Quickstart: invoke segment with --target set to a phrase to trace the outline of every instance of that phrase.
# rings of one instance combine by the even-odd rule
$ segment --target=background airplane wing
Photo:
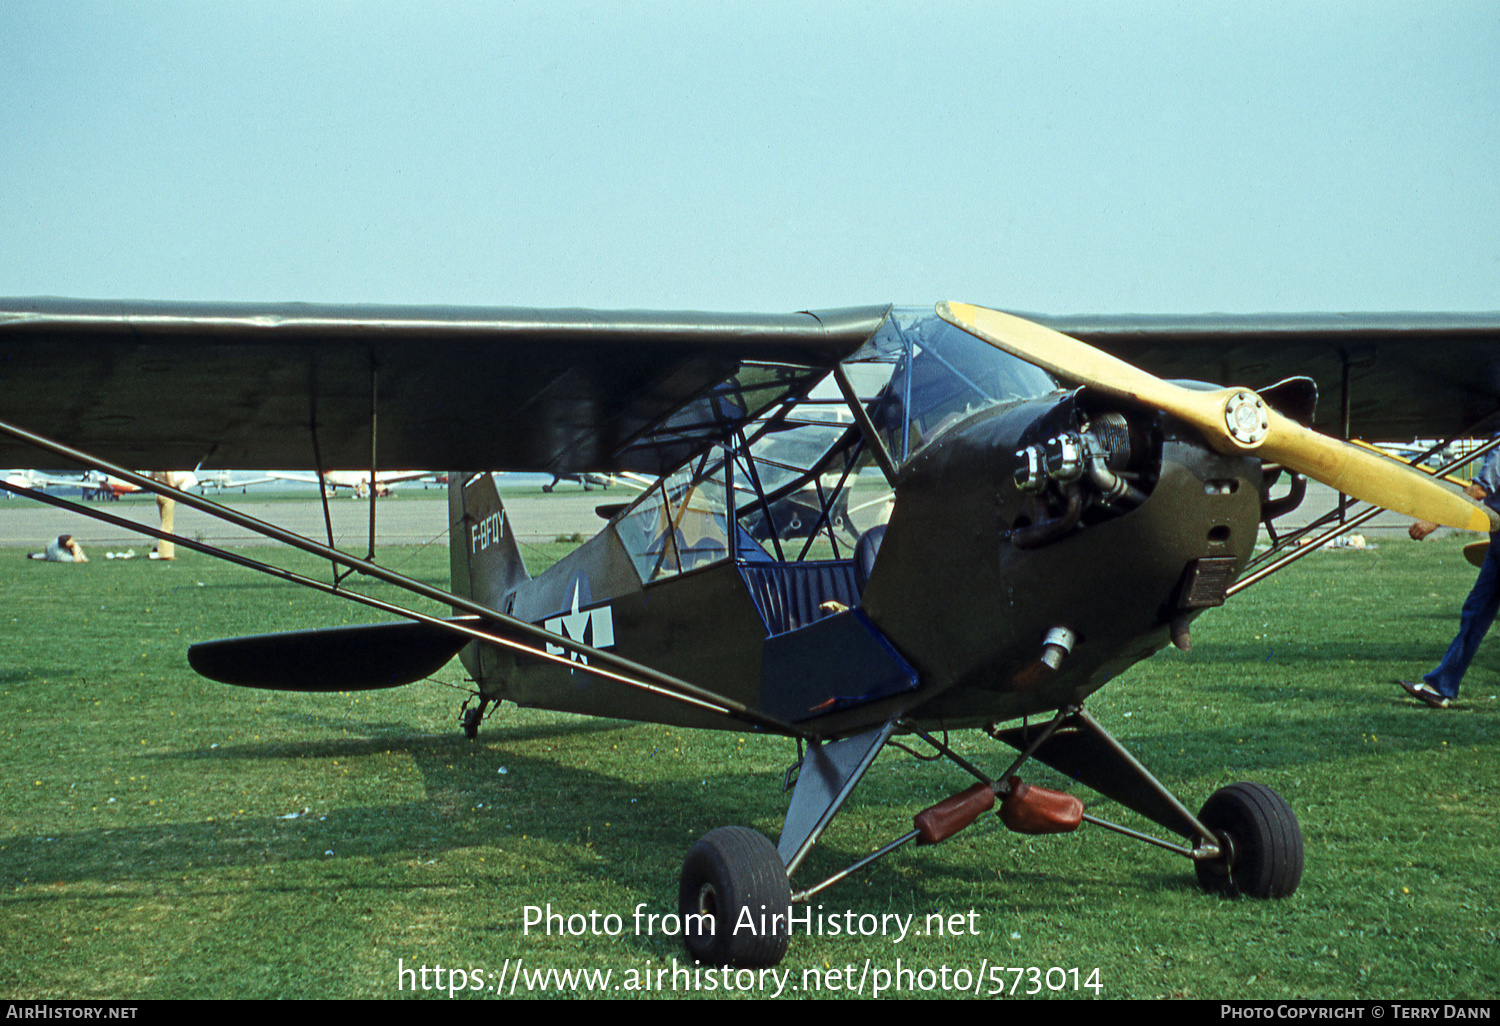
[[[126,466],[314,468],[310,426],[315,424],[324,468],[368,467],[372,398],[377,412],[379,465],[576,472],[585,470],[663,473],[716,433],[759,412],[859,348],[881,323],[889,306],[784,315],[529,310],[517,308],[425,308],[123,302],[39,298],[0,300],[0,419]],[[35,449],[0,438],[0,465],[23,466],[36,459]]]
[[[1308,375],[1318,383],[1320,395],[1314,427],[1325,433],[1342,438],[1346,392],[1350,435],[1376,441],[1455,436],[1500,409],[1500,313],[1460,314],[1125,316],[1024,316],[1104,350],[1161,378],[1196,380],[1261,388],[1295,375]]]

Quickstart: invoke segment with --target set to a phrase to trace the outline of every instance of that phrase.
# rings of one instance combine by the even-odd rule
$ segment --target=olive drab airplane
[[[1309,476],[1378,506],[1469,530],[1491,531],[1491,514],[1420,471],[1309,428],[1379,440],[1480,434],[1500,407],[1500,315],[1026,319],[959,303],[773,315],[144,303],[0,299],[0,463],[33,465],[38,451],[129,481],[453,608],[451,618],[430,617],[160,531],[146,533],[408,617],[379,624],[200,642],[189,653],[199,673],[235,685],[309,692],[384,688],[424,679],[458,654],[474,685],[463,728],[472,736],[497,702],[675,725],[780,734],[796,742],[789,808],[777,842],[737,825],[710,830],[687,853],[678,888],[693,957],[744,966],[776,964],[788,947],[786,911],[902,845],[943,842],[992,808],[1016,832],[1114,829],[1185,857],[1209,892],[1280,898],[1298,887],[1304,858],[1300,825],[1285,799],[1253,781],[1221,788],[1195,811],[1172,794],[1086,711],[1090,694],[1167,644],[1189,645],[1192,620],[1276,565],[1251,565],[1259,527],[1295,505]],[[386,465],[461,468],[449,476],[451,592],[126,471],[125,466],[369,468]],[[918,815],[885,846],[824,881],[798,879],[806,855],[887,745],[899,736],[932,748],[975,782]],[[538,578],[528,575],[492,471],[643,475],[644,492],[611,507],[599,533]],[[1044,763],[1156,824],[1150,835],[1088,813],[1079,797],[1026,783],[1029,763]],[[977,765],[951,749],[949,730],[979,729],[1016,753]],[[802,522],[796,531],[755,528],[791,499]],[[1333,381],[1336,402],[1317,412],[1315,386],[1297,368]],[[766,932],[742,927],[764,909],[781,915]]]

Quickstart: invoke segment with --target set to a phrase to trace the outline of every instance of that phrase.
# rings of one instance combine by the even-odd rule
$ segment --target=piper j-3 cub
[[[1297,502],[1300,474],[1399,513],[1475,530],[1493,529],[1488,513],[1409,466],[1309,430],[1316,390],[1305,378],[1257,391],[1166,381],[1039,323],[960,303],[771,316],[161,304],[12,299],[0,313],[0,463],[31,446],[117,476],[452,607],[454,616],[206,642],[191,647],[190,663],[209,678],[250,687],[322,692],[382,688],[422,680],[458,654],[478,695],[463,724],[471,737],[495,702],[694,727],[777,733],[796,740],[795,788],[777,843],[737,825],[710,831],[688,851],[678,890],[692,956],[747,967],[781,960],[789,934],[734,929],[746,911],[785,911],[905,843],[938,844],[993,808],[1019,832],[1069,832],[1084,822],[1136,836],[1188,858],[1208,891],[1280,898],[1297,888],[1304,863],[1300,826],[1286,801],[1259,783],[1231,784],[1193,813],[1086,712],[1087,697],[1131,665],[1173,642],[1186,647],[1193,618],[1226,599],[1253,555],[1259,524]],[[449,479],[451,594],[383,568],[362,559],[162,485],[121,466],[375,466],[377,456],[396,465],[464,467]],[[920,740],[974,778],[974,785],[923,811],[891,843],[825,881],[796,879],[807,854],[886,745],[899,734]],[[602,531],[537,579],[529,577],[490,470],[646,474],[657,479],[635,500],[611,508]],[[1087,814],[1079,797],[1024,782],[1029,762],[1041,762],[1155,822],[1169,837],[1150,837]],[[1341,350],[1412,327],[1377,320],[1368,325],[1258,323],[1296,351]],[[856,479],[880,475],[895,497],[886,523],[832,522]],[[784,499],[814,495],[820,512],[796,538],[752,530]],[[947,731],[976,727],[1019,753],[984,767],[950,748]],[[157,531],[156,536],[388,610],[405,609]],[[1127,323],[1114,339],[1183,360],[1171,333],[1133,336]],[[1206,328],[1208,340],[1258,338],[1247,322]],[[1430,324],[1417,329],[1466,337],[1475,324]],[[1292,493],[1273,499],[1272,480],[1293,474]],[[1107,342],[1111,325],[1082,325]]]

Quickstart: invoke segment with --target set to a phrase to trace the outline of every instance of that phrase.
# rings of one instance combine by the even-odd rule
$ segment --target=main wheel
[[[1198,880],[1206,890],[1228,896],[1245,895],[1258,898],[1289,896],[1298,887],[1303,869],[1303,841],[1300,827],[1292,810],[1275,791],[1256,783],[1234,783],[1212,794],[1197,817],[1219,837],[1227,852],[1223,858],[1195,863]]]
[[[688,954],[703,963],[741,967],[765,967],[777,965],[785,955],[789,942],[787,919],[790,907],[790,886],[784,865],[775,847],[761,834],[745,827],[723,827],[706,834],[688,852],[680,879],[679,906]]]

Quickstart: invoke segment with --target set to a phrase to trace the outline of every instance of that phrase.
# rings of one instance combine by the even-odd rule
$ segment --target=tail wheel
[[[472,740],[477,738],[483,715],[482,708],[464,710],[461,719],[463,734],[467,739]]]
[[[783,959],[789,944],[787,917],[790,906],[790,887],[785,867],[775,847],[761,834],[745,827],[723,827],[706,834],[688,852],[680,878],[679,909],[684,925],[684,939],[689,954],[700,962],[748,968],[774,966]]]
[[[1300,827],[1292,810],[1275,791],[1256,783],[1234,783],[1212,794],[1197,817],[1216,834],[1225,850],[1225,857],[1196,863],[1198,881],[1206,890],[1228,896],[1244,895],[1260,898],[1288,896],[1296,890],[1302,876],[1304,848]]]
[[[469,708],[466,701],[461,713],[461,722],[464,736],[470,740],[476,739],[487,708],[490,702],[489,698],[480,698],[477,705],[473,708]]]

